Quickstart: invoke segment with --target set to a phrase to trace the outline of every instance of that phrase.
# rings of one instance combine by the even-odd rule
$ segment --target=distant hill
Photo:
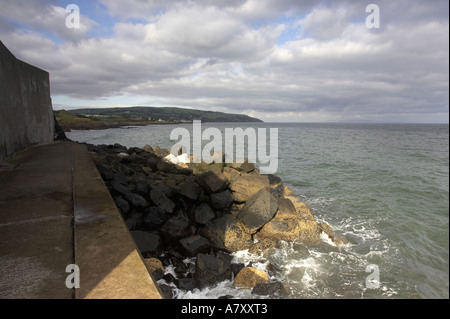
[[[95,108],[70,110],[69,112],[75,115],[91,118],[102,117],[102,119],[108,118],[125,119],[134,121],[169,122],[191,122],[194,120],[200,120],[203,122],[262,122],[261,120],[246,115],[236,114],[231,114],[219,112],[170,107],[120,107],[118,108]]]

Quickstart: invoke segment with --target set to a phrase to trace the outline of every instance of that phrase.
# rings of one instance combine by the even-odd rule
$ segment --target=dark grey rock
[[[198,288],[203,288],[203,287],[212,285],[218,282],[223,281],[227,279],[231,279],[231,274],[230,265],[233,258],[227,254],[218,251],[217,256],[210,254],[198,254],[196,262],[196,270],[194,276]]]
[[[114,174],[114,181],[121,184],[126,186],[128,184],[128,180],[129,181],[127,176],[121,173],[118,173]]]
[[[282,183],[282,182],[281,178],[273,174],[267,174],[266,176],[268,177],[270,185],[276,185]]]
[[[177,217],[172,217],[164,223],[162,227],[160,232],[163,239],[166,244],[173,245],[177,244],[180,239],[187,237],[191,235],[191,229],[188,221],[183,218]]]
[[[242,222],[248,233],[253,234],[262,227],[274,217],[278,209],[278,203],[276,198],[265,189],[261,189],[260,191],[251,197],[240,211],[236,217]]]
[[[196,181],[208,194],[212,194],[220,192],[224,190],[228,186],[229,182],[228,180],[222,173],[218,172],[209,171],[207,172],[206,172],[196,176]]]
[[[108,181],[109,181],[113,180],[114,176],[114,175],[113,171],[103,165],[99,164],[101,165],[97,165],[97,168],[103,180]]]
[[[130,188],[127,187],[120,183],[116,181],[113,181],[111,184],[111,186],[113,190],[114,191],[125,196],[131,192]]]
[[[160,268],[153,270],[151,274],[151,275],[153,279],[153,280],[157,281],[163,278],[164,274],[164,271]]]
[[[200,193],[200,188],[198,184],[193,180],[189,180],[179,185],[179,194],[180,194],[192,200],[197,200],[198,197]]]
[[[200,253],[206,253],[210,250],[211,246],[208,240],[205,238],[199,235],[194,235],[189,237],[181,239],[179,242],[180,243],[180,247],[182,251],[185,255],[190,257],[195,256]]]
[[[166,222],[170,215],[166,213],[165,209],[158,207],[156,207],[152,206],[147,209],[143,219],[143,227],[147,228],[148,229],[157,229],[159,228]]]
[[[191,278],[184,278],[178,280],[178,288],[183,290],[186,291],[191,291],[195,289],[195,283],[196,285],[195,279]]]
[[[166,284],[159,284],[159,287],[163,296],[164,299],[173,299],[173,287],[170,286]]]
[[[149,206],[149,204],[148,202],[145,198],[141,196],[130,192],[124,195],[127,200],[135,207],[145,207]]]
[[[157,206],[164,209],[167,213],[172,213],[175,207],[175,203],[174,203],[169,199],[166,197],[164,193],[154,188],[150,191],[150,198],[153,202]]]
[[[230,207],[233,202],[233,196],[231,192],[232,191],[226,190],[224,191],[219,193],[213,194],[211,194],[211,204],[214,208],[219,209],[224,209]]]
[[[282,283],[275,281],[277,282],[258,283],[253,289],[251,294],[270,296],[278,295],[282,294],[285,289]]]
[[[194,218],[196,223],[201,224],[206,224],[210,221],[216,217],[215,213],[210,207],[207,203],[201,203],[194,211]]]
[[[128,201],[127,201],[120,196],[117,196],[114,198],[116,205],[121,212],[124,215],[128,213],[130,209],[130,205],[129,205]]]
[[[161,252],[161,243],[160,236],[156,234],[142,231],[138,230],[135,230],[130,232],[133,237],[140,252],[145,256],[153,255],[158,256]]]

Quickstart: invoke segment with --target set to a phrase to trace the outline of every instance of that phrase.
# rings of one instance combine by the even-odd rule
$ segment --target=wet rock
[[[198,175],[197,175],[195,180],[208,194],[212,194],[220,192],[224,190],[228,186],[229,182],[227,178],[221,173],[219,172],[215,172],[209,171]]]
[[[233,274],[234,278],[244,267],[245,269],[245,264],[243,263],[234,263],[230,265],[230,269]]]
[[[280,296],[286,294],[286,290],[287,290],[281,282],[276,281],[276,282],[259,283],[255,285],[255,286],[252,291],[252,294],[270,296],[278,295]]]
[[[251,197],[240,211],[237,216],[237,217],[243,224],[246,230],[250,234],[254,234],[257,230],[263,226],[272,219],[275,215],[278,209],[278,203],[275,197],[271,194],[265,189],[261,189],[260,191]]]
[[[212,244],[216,248],[230,252],[234,252],[247,249],[251,247],[253,243],[251,235],[243,230],[235,217],[229,214],[223,216],[215,219],[210,222],[200,230],[200,234],[208,239]]]
[[[237,274],[233,282],[233,283],[235,287],[246,288],[252,288],[256,286],[258,284],[269,282],[269,278],[267,274],[263,271],[252,267],[245,267]]]
[[[154,280],[157,281],[163,278],[165,271],[165,269],[161,261],[157,258],[151,257],[153,258],[145,258],[144,260],[149,272]]]
[[[173,292],[173,287],[170,286],[166,284],[159,284],[159,287],[161,291],[162,297],[165,299],[172,299],[174,295]]]
[[[260,175],[246,175],[244,176],[240,176],[234,180],[230,185],[230,188],[233,193],[233,198],[235,202],[241,203],[245,202],[252,196],[262,189],[266,189],[266,190],[270,191],[270,185],[267,177]]]
[[[232,257],[224,253],[218,252],[216,256],[209,254],[198,254],[196,262],[196,270],[194,276],[198,288],[203,288],[203,287],[212,285],[218,282],[226,280],[231,278],[230,266],[232,259]]]
[[[341,237],[335,233],[332,227],[325,223],[319,223],[318,226],[321,231],[328,235],[328,236],[332,241],[334,244],[339,245],[348,244],[348,242],[345,238]]]
[[[317,244],[321,242],[321,240],[320,235],[321,231],[318,225],[315,220],[300,220],[299,223],[299,229],[300,227],[298,240],[304,243],[309,244]]]
[[[186,291],[191,291],[195,289],[196,287],[196,283],[195,279],[191,278],[184,278],[178,280],[178,288],[183,290]]]
[[[206,253],[210,250],[211,246],[208,240],[205,238],[199,235],[194,235],[189,237],[181,239],[179,242],[180,243],[180,247],[182,251],[185,255],[190,257],[195,256],[200,253]]]
[[[229,207],[230,207],[233,202],[233,196],[231,192],[232,191],[226,190],[224,191],[219,193],[213,194],[211,194],[211,205],[216,209],[225,209]]]
[[[135,230],[130,232],[133,238],[134,239],[139,250],[144,256],[158,256],[161,252],[161,243],[160,236],[156,234],[142,231],[138,230]]]
[[[210,207],[207,203],[201,203],[194,211],[194,219],[196,223],[203,225],[214,219],[216,217],[215,213]]]

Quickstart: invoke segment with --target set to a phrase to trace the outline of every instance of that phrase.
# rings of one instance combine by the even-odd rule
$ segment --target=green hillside
[[[112,121],[128,121],[126,120],[137,121],[176,122],[190,122],[194,120],[200,120],[203,122],[262,122],[261,120],[247,116],[248,115],[221,113],[223,112],[204,111],[191,109],[168,107],[121,107],[119,108],[97,108],[69,110],[69,112],[78,116],[82,116],[93,119],[100,119],[103,121],[108,121],[108,117]]]

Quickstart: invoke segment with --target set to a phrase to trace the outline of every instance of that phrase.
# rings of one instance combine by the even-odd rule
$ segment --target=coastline
[[[182,122],[155,122],[151,121],[147,122],[132,122],[134,121],[126,122],[112,122],[96,121],[91,122],[72,123],[66,124],[59,124],[61,128],[64,132],[69,132],[73,130],[100,130],[113,128],[117,128],[131,126],[159,125],[182,124]]]
[[[346,243],[345,239],[340,239],[329,225],[317,222],[308,205],[304,203],[275,175],[261,175],[253,163],[187,163],[174,164],[170,161],[169,150],[151,146],[127,148],[121,145],[97,145],[87,144],[90,153],[121,214],[154,278],[167,298],[177,298],[176,291],[190,291],[211,286],[234,277],[233,285],[240,288],[244,287],[251,290],[252,294],[272,298],[284,298],[288,296],[290,288],[282,282],[268,279],[276,277],[278,270],[269,263],[265,269],[257,269],[248,264],[233,261],[232,254],[244,250],[257,255],[267,255],[283,241],[296,241],[315,246],[321,242],[324,234],[337,245]]]

